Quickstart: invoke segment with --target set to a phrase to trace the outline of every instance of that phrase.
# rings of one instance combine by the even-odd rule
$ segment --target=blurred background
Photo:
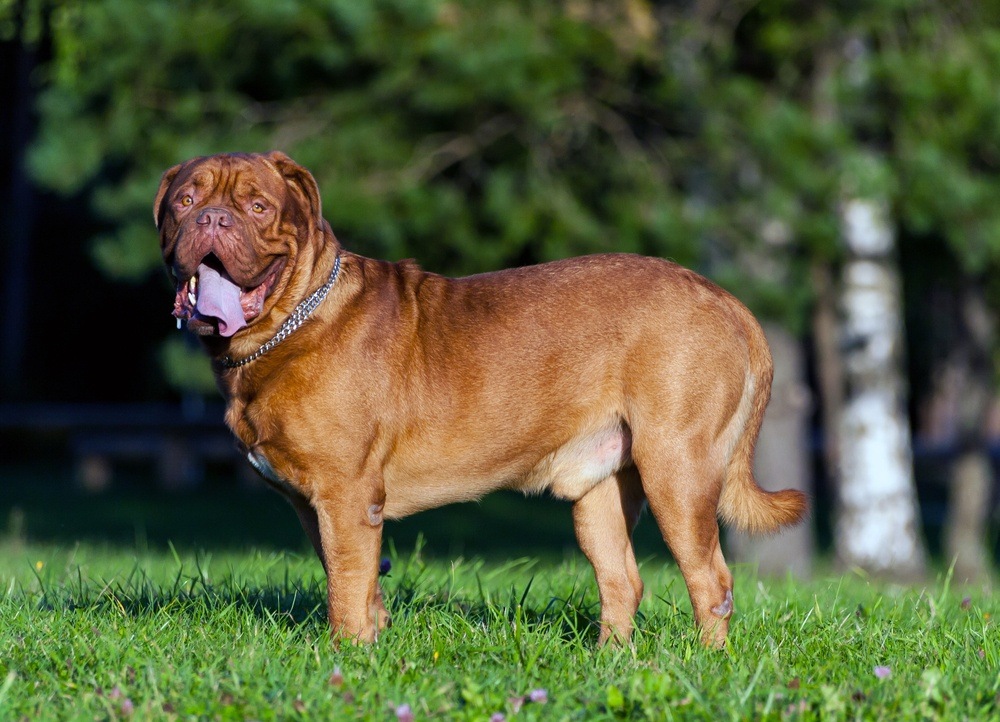
[[[764,543],[731,535],[727,553],[775,573],[809,574],[816,558],[900,579],[917,578],[954,564],[956,578],[990,584],[999,551],[996,468],[1000,430],[996,315],[1000,296],[1000,2],[909,0],[866,2],[575,0],[0,0],[0,294],[0,537],[59,543],[91,538],[116,543],[306,547],[292,512],[245,470],[221,421],[222,406],[196,342],[173,328],[171,289],[159,265],[151,202],[163,170],[190,157],[218,152],[282,150],[313,171],[323,194],[324,212],[342,243],[355,252],[387,259],[414,258],[432,272],[464,274],[595,252],[625,251],[671,258],[714,279],[749,305],[766,326],[777,366],[774,391],[758,452],[758,475],[767,488],[802,487],[815,499],[809,524]],[[419,528],[442,553],[551,553],[573,544],[568,505],[498,495],[479,505],[454,506],[388,528],[395,543],[412,544]],[[639,528],[639,553],[666,554],[648,518]]]

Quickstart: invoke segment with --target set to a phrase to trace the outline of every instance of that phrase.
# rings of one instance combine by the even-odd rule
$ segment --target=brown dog
[[[164,259],[177,285],[174,315],[204,340],[227,403],[227,421],[258,471],[292,502],[328,576],[328,612],[334,636],[371,641],[388,621],[377,579],[383,521],[448,503],[475,499],[498,488],[550,494],[571,502],[578,543],[595,569],[602,609],[600,640],[629,637],[643,589],[630,538],[644,502],[648,504],[685,580],[704,642],[722,645],[733,609],[732,578],[720,549],[717,517],[751,532],[771,532],[803,518],[807,500],[797,491],[766,493],[756,485],[751,469],[754,447],[770,391],[772,361],[760,327],[744,305],[705,279],[668,261],[622,254],[593,256],[457,279],[426,273],[410,260],[392,264],[345,252],[322,216],[318,188],[310,173],[279,152],[262,155],[222,155],[191,160],[165,172],[153,206]]]

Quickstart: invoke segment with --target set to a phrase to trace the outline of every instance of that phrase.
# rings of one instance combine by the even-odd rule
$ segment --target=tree
[[[90,183],[96,208],[118,229],[98,242],[95,252],[111,276],[130,277],[147,273],[158,264],[147,221],[149,192],[165,167],[193,155],[230,150],[285,149],[315,172],[332,222],[354,247],[378,256],[399,257],[419,252],[426,264],[447,272],[474,272],[524,259],[541,260],[602,247],[663,252],[690,260],[694,254],[679,199],[661,164],[652,163],[623,113],[637,94],[627,91],[628,78],[653,69],[653,45],[639,20],[618,12],[582,11],[569,15],[547,3],[486,3],[310,1],[282,6],[248,0],[192,3],[181,13],[175,1],[96,2],[58,6],[53,24],[56,55],[41,102],[43,124],[31,157],[36,177],[51,187],[72,191]],[[668,118],[671,99],[661,91],[654,98]]]
[[[1000,3],[991,1],[954,5],[920,2],[910,3],[903,22],[884,33],[879,73],[886,93],[888,128],[893,140],[893,158],[898,186],[898,215],[914,236],[939,238],[950,257],[944,263],[931,259],[937,272],[929,274],[935,286],[946,280],[957,300],[953,316],[944,321],[946,346],[935,354],[936,377],[952,377],[955,397],[958,452],[952,465],[950,497],[945,532],[945,551],[960,580],[990,581],[990,552],[985,548],[991,491],[997,483],[989,461],[984,433],[989,399],[995,395],[997,384],[997,340],[992,321],[997,312],[1000,290],[996,274],[1000,249],[1000,207],[996,202],[1000,172],[1000,95],[996,83],[996,68],[1000,66]],[[957,267],[957,279],[949,269]]]
[[[950,474],[949,511],[945,526],[944,548],[947,560],[954,564],[955,578],[960,581],[990,583],[993,575],[986,543],[994,478],[985,431],[991,402],[995,397],[995,377],[991,357],[996,345],[995,317],[988,307],[980,284],[970,284],[958,292],[956,327],[960,331],[942,365],[955,393],[956,419],[955,440],[959,449]]]
[[[1000,64],[997,2],[956,5],[921,2],[812,6],[777,1],[758,3],[741,21],[735,53],[746,60],[716,86],[740,101],[725,118],[741,131],[719,135],[735,146],[711,157],[733,159],[731,198],[719,208],[728,217],[753,217],[753,211],[740,213],[739,195],[748,190],[747,201],[760,200],[755,209],[763,229],[769,217],[783,220],[808,264],[809,276],[801,275],[803,286],[815,289],[813,322],[830,476],[837,480],[844,465],[857,462],[858,455],[840,437],[844,415],[842,394],[857,380],[846,366],[861,348],[850,335],[841,338],[839,298],[844,289],[839,279],[853,279],[855,259],[840,240],[849,229],[848,210],[869,209],[863,216],[883,222],[882,237],[907,244],[916,236],[938,236],[968,276],[963,286],[994,288],[999,247],[997,194],[1000,188],[995,70]],[[883,373],[895,399],[882,407],[894,410],[900,479],[908,477],[908,424],[901,418],[903,385],[898,376],[901,343],[894,339],[896,379]],[[903,512],[892,527],[895,539],[913,539],[917,525],[911,481],[898,481]],[[891,311],[901,306],[892,252],[879,263],[887,291],[897,298],[882,306]],[[963,460],[961,469],[979,469],[978,474],[958,473],[955,479],[979,479],[987,466]],[[981,498],[984,481],[969,481],[971,492],[956,492],[955,498]],[[969,397],[963,406],[976,407],[972,397],[983,392],[983,382],[965,384]],[[980,548],[985,537],[981,514],[973,535]],[[863,426],[871,431],[886,427],[873,418]],[[994,290],[984,294],[995,311],[998,296]],[[919,569],[921,554],[916,542],[912,569]],[[861,491],[865,503],[872,503],[870,486]],[[900,323],[889,321],[884,328],[899,329]],[[952,503],[952,510],[972,506]],[[739,173],[740,164],[754,171]],[[968,526],[952,522],[951,530]],[[971,424],[982,429],[982,418]]]
[[[843,58],[839,68],[844,89],[838,109],[859,139],[859,152],[842,180],[838,219],[845,255],[841,286],[843,369],[843,395],[837,437],[839,507],[835,537],[838,558],[843,565],[906,579],[921,578],[926,568],[914,478],[911,433],[907,416],[903,362],[904,346],[902,288],[896,264],[896,227],[887,202],[891,183],[882,150],[864,137],[869,120],[861,109],[872,98],[870,41],[861,30],[851,29],[843,35]]]
[[[871,207],[901,248],[918,235],[938,237],[967,273],[983,282],[985,300],[995,308],[1000,239],[1000,104],[993,76],[1000,65],[1000,5],[995,0],[958,6],[915,0],[874,3],[805,4],[784,0],[753,3],[547,2],[536,0],[455,3],[442,0],[305,0],[301,2],[122,0],[77,3],[35,0],[50,9],[54,55],[39,104],[42,126],[29,156],[35,177],[49,187],[75,193],[85,188],[110,228],[93,249],[109,276],[140,278],[158,266],[148,204],[163,168],[208,151],[283,149],[313,170],[320,183],[327,216],[349,248],[389,259],[412,255],[437,272],[466,273],[592,251],[627,250],[670,257],[707,273],[738,293],[758,314],[800,337],[814,336],[826,438],[836,437],[851,348],[837,339],[839,297],[856,261],[844,240],[852,207]],[[166,355],[176,373],[187,358],[175,344]],[[896,415],[898,434],[908,435],[907,424]]]
[[[850,253],[844,268],[842,287],[844,364],[846,392],[839,429],[839,509],[836,534],[837,556],[842,564],[904,579],[920,578],[926,570],[914,484],[909,423],[906,417],[902,375],[903,334],[900,281],[894,265],[895,237],[885,202],[851,193],[840,210],[845,245]]]

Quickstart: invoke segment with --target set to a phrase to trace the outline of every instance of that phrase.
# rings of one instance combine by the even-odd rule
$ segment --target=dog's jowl
[[[741,302],[700,276],[665,260],[621,254],[591,256],[456,279],[425,272],[411,261],[391,263],[355,255],[342,247],[322,215],[319,192],[311,174],[282,153],[221,155],[194,159],[166,171],[153,206],[164,260],[176,286],[174,316],[202,338],[227,403],[226,419],[255,468],[292,503],[327,572],[329,617],[334,636],[372,641],[389,621],[377,581],[383,520],[505,489],[545,491],[571,502],[578,543],[595,569],[602,607],[600,641],[629,638],[643,589],[632,546],[632,530],[644,505],[648,505],[683,575],[703,640],[711,646],[724,643],[733,609],[732,577],[721,552],[717,518],[750,532],[767,533],[802,519],[807,501],[798,491],[764,492],[751,474],[754,447],[770,391],[773,364],[761,328]]]

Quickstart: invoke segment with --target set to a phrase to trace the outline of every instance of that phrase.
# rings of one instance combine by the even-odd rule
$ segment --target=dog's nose
[[[231,214],[227,210],[219,208],[205,208],[199,215],[197,219],[197,224],[211,228],[227,228],[233,226],[233,219]]]

